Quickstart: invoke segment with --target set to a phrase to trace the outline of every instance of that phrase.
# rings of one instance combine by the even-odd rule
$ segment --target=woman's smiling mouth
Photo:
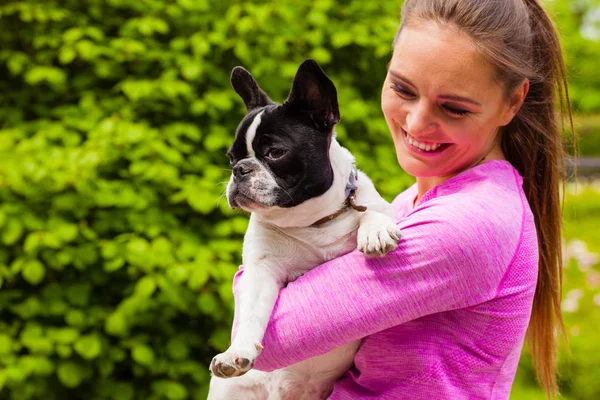
[[[442,151],[448,147],[450,143],[439,143],[431,142],[423,143],[425,142],[420,142],[415,138],[409,135],[404,129],[400,128],[402,132],[403,138],[405,142],[410,150],[417,152],[421,154],[436,154]]]

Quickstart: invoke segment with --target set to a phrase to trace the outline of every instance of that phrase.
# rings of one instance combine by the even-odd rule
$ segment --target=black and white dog
[[[394,221],[394,209],[377,192],[369,178],[363,173],[356,170],[354,157],[335,140],[334,126],[340,118],[335,87],[314,60],[307,60],[298,68],[289,97],[283,104],[276,104],[261,90],[249,72],[239,66],[233,69],[231,79],[232,85],[247,106],[247,114],[238,127],[235,140],[228,152],[232,173],[227,189],[227,196],[230,206],[252,212],[243,247],[244,272],[236,288],[237,333],[227,351],[214,357],[210,367],[212,374],[209,396],[210,400],[293,399],[323,399],[330,393],[334,384],[352,364],[359,342],[350,343],[327,353],[280,370],[267,373],[251,369],[262,348],[261,342],[280,289],[314,267],[357,248],[367,255],[383,255],[397,247],[400,233]]]

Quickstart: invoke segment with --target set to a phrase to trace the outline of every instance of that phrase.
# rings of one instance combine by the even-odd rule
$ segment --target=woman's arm
[[[492,299],[517,247],[522,221],[497,215],[462,209],[445,204],[442,209],[433,205],[413,213],[398,224],[403,234],[398,249],[382,258],[367,259],[362,253],[356,251],[319,266],[281,290],[262,343],[264,347],[255,364],[256,369],[268,371],[284,367],[317,355],[323,354],[339,346],[425,315],[475,305]]]

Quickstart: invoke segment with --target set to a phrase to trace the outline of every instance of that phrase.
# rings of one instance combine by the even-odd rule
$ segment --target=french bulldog
[[[299,67],[288,97],[282,104],[272,102],[250,73],[241,67],[234,68],[231,75],[232,86],[245,103],[248,112],[237,128],[235,139],[228,152],[232,174],[227,187],[227,198],[231,208],[240,208],[251,213],[243,245],[244,270],[236,287],[236,309],[237,331],[229,348],[212,359],[209,400],[295,399],[324,399],[332,390],[334,384],[351,366],[360,341],[349,343],[330,352],[272,372],[262,372],[252,368],[263,347],[261,343],[280,289],[314,267],[357,248],[368,256],[382,256],[396,248],[401,234],[394,220],[394,208],[379,195],[370,179],[355,167],[355,158],[336,141],[334,128],[340,119],[336,88],[314,60],[306,60]]]

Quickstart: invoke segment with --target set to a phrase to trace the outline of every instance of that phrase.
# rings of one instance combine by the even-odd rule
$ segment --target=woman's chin
[[[429,177],[436,176],[435,171],[432,170],[430,165],[426,165],[421,161],[415,159],[409,156],[404,156],[399,154],[398,158],[398,162],[401,168],[408,174],[417,178]]]

